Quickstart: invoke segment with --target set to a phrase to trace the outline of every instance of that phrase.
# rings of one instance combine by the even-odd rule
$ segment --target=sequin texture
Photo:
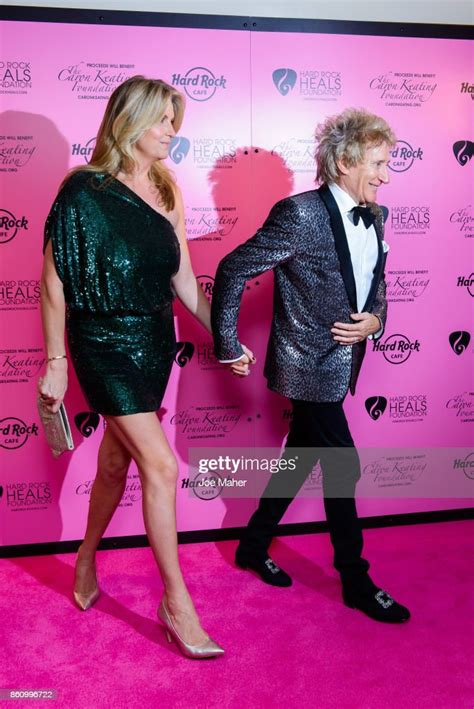
[[[272,209],[264,224],[251,239],[239,246],[222,260],[217,270],[213,292],[212,319],[216,357],[228,361],[240,356],[242,351],[237,332],[237,319],[245,283],[270,269],[274,271],[273,315],[264,371],[270,389],[290,398],[311,401],[329,402],[342,400],[350,387],[353,392],[365,352],[366,342],[349,347],[340,346],[329,332],[335,321],[350,323],[351,306],[342,272],[329,212],[317,191],[313,190],[280,201]],[[374,293],[370,309],[384,324],[386,312],[385,282],[382,277],[374,283]],[[378,240],[383,239],[383,222],[381,209],[374,205]]]
[[[45,246],[51,238],[56,269],[63,284],[67,308],[66,328],[71,355],[80,384],[92,409],[102,414],[121,415],[156,410],[160,406],[176,350],[172,305],[173,295],[171,279],[179,267],[179,243],[171,223],[119,181],[109,176],[85,172],[77,172],[68,180],[53,204],[45,226]]]

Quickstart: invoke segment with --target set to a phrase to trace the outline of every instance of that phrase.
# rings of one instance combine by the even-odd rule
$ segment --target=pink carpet
[[[412,610],[412,619],[402,627],[381,625],[342,605],[327,535],[309,535],[283,538],[271,548],[275,559],[295,578],[291,589],[269,588],[253,575],[233,568],[234,541],[181,546],[182,565],[206,629],[227,650],[224,658],[194,662],[181,656],[174,645],[169,645],[154,617],[161,590],[149,549],[103,551],[97,556],[102,595],[94,608],[81,614],[70,600],[74,554],[0,560],[1,604],[1,641],[5,652],[0,669],[0,688],[58,690],[57,706],[78,709],[110,707],[217,708],[267,708],[436,709],[472,709],[474,702],[472,683],[473,613],[472,588],[472,526],[468,521],[366,530],[366,555],[372,562],[372,578]],[[7,706],[31,706],[31,701],[17,701]]]

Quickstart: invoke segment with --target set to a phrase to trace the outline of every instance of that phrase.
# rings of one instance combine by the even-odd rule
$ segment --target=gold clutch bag
[[[65,451],[74,449],[71,431],[66,411],[63,402],[56,413],[52,413],[47,407],[40,395],[37,401],[40,419],[42,423],[46,439],[54,457],[58,457]]]

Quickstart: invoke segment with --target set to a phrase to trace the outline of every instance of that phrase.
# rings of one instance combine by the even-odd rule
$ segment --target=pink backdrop
[[[313,132],[319,120],[348,106],[363,106],[386,117],[400,138],[391,163],[391,182],[379,195],[389,211],[386,234],[390,249],[388,263],[389,319],[382,343],[396,348],[374,351],[370,343],[356,398],[347,399],[346,409],[357,445],[396,448],[397,461],[386,451],[362,451],[363,476],[359,506],[362,516],[465,507],[473,485],[470,450],[474,400],[472,376],[472,236],[472,91],[463,88],[471,74],[471,55],[468,41],[219,30],[5,22],[0,60],[0,165],[2,189],[0,207],[0,307],[2,318],[0,362],[1,406],[0,441],[2,457],[0,509],[0,544],[7,545],[75,539],[82,537],[103,421],[89,412],[72,373],[66,402],[74,431],[76,450],[54,461],[41,435],[35,401],[36,382],[44,361],[38,305],[43,223],[66,170],[87,160],[107,99],[114,87],[130,75],[140,73],[178,83],[189,78],[186,118],[168,159],[185,195],[188,235],[196,273],[205,291],[212,293],[212,279],[219,259],[258,228],[276,199],[314,187]],[[178,523],[180,530],[214,529],[245,524],[256,500],[218,497],[202,500],[180,486],[187,477],[190,447],[233,448],[281,445],[288,424],[289,402],[267,390],[262,374],[271,303],[271,274],[250,283],[242,304],[241,339],[254,349],[259,360],[249,380],[237,381],[213,359],[211,338],[177,304],[176,319],[180,348],[163,405],[162,424],[180,460]],[[143,534],[140,486],[135,468],[131,469],[126,493],[107,536]],[[317,469],[283,521],[292,522],[324,519],[321,500],[310,496],[321,487]],[[424,463],[413,473],[414,447]],[[442,498],[433,477],[444,482]],[[458,448],[442,455],[436,448]]]

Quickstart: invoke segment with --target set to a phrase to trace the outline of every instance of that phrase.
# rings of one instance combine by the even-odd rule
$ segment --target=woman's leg
[[[108,424],[136,462],[140,476],[143,492],[143,508],[144,520],[149,542],[157,562],[164,585],[167,605],[174,625],[181,636],[188,643],[197,645],[206,641],[208,637],[201,627],[192,601],[184,581],[179,564],[178,554],[176,520],[176,483],[178,475],[177,462],[164,434],[159,421],[154,413],[143,413],[120,417],[107,417]]]
[[[111,429],[107,427],[99,449],[98,459],[97,474],[92,487],[85,538],[79,549],[76,564],[76,570],[75,591],[84,594],[92,592],[96,586],[96,577],[94,565],[96,549],[122,497],[126,483],[127,475],[131,457],[127,450]]]

